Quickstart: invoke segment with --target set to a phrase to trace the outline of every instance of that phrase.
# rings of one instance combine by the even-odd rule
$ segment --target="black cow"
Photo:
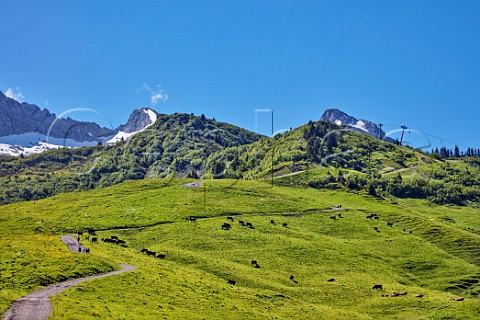
[[[327,282],[331,282],[335,281],[335,278],[331,278],[327,280]]]
[[[118,240],[119,238],[117,236],[113,235],[109,238]]]
[[[166,258],[166,254],[158,254],[156,257],[160,259],[165,259]]]
[[[227,220],[234,222],[234,218],[230,216],[227,216]]]
[[[196,220],[197,218],[193,216],[190,216],[187,218],[189,221],[196,222]]]
[[[126,241],[119,239],[116,241],[116,244],[119,244],[123,246],[126,244]]]
[[[231,229],[231,225],[228,223],[223,223],[222,228],[224,230],[229,230]]]
[[[151,251],[147,250],[146,253],[148,255],[150,255],[154,257],[156,256],[156,252]]]
[[[294,279],[294,275],[292,275],[288,278],[293,281]]]
[[[383,288],[382,284],[375,284],[372,288],[372,289],[383,290]]]
[[[270,222],[271,224],[275,224],[274,220],[271,220]]]
[[[248,228],[254,229],[253,225],[251,224],[253,223],[247,222],[246,225]]]
[[[145,248],[142,248],[140,252],[143,253],[147,252],[149,250]]]
[[[236,281],[234,280],[228,280],[228,282],[227,280],[228,284],[232,285],[236,285]]]
[[[93,242],[91,243],[97,243],[98,241],[97,237],[92,237],[91,241]]]
[[[286,223],[282,223],[283,228],[284,227],[288,227],[288,224]]]
[[[241,220],[239,220],[239,224],[242,226],[245,226],[245,222]]]
[[[392,227],[393,227],[393,222],[387,222],[387,226]]]
[[[328,217],[331,219],[334,219],[335,221],[336,217],[334,214],[333,216]]]

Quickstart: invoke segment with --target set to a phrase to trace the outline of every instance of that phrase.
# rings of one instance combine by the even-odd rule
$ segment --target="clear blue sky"
[[[467,146],[480,147],[478,128],[480,116],[480,1],[408,1],[404,0],[354,1],[225,1],[14,1],[2,0],[0,8],[0,90],[23,95],[23,100],[47,108],[58,115],[69,108],[91,108],[102,112],[115,126],[126,121],[133,108],[149,106],[162,113],[184,112],[202,114],[255,131],[255,109],[273,108],[275,112],[275,130],[297,126],[319,118],[325,108],[337,107],[357,117],[394,125],[385,127],[388,131],[402,124]],[[69,115],[83,120],[102,121],[96,113],[78,112]],[[266,114],[260,114],[258,129],[266,133],[268,120]],[[431,140],[441,146],[442,140]]]

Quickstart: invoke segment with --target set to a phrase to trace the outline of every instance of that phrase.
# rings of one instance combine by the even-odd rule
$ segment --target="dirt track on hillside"
[[[49,286],[41,290],[32,293],[14,301],[11,308],[6,313],[3,318],[5,320],[47,320],[53,310],[49,297],[60,293],[70,287],[78,284],[82,282],[118,274],[134,270],[138,267],[121,264],[122,269],[98,275],[95,275],[67,281],[57,284]],[[79,244],[71,237],[66,236],[61,238],[72,252],[78,252]]]

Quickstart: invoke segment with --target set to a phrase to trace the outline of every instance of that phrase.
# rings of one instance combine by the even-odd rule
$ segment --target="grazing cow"
[[[256,260],[252,260],[251,263],[254,268],[260,268],[260,266]]]
[[[378,227],[374,227],[372,228],[376,231],[379,231]]]
[[[228,284],[232,285],[236,285],[236,281],[234,280],[228,280],[228,282],[227,280]]]
[[[392,227],[393,227],[393,222],[387,222],[387,226]]]
[[[271,224],[275,224],[274,220],[270,220],[270,222]]]
[[[379,220],[379,217],[378,216],[374,216],[375,221],[376,220]]]
[[[231,225],[228,223],[223,223],[222,228],[224,230],[229,230],[231,229]]]
[[[86,248],[86,254],[89,254],[90,252],[90,248]]]
[[[412,230],[411,231],[410,229],[409,234],[412,234]]]
[[[293,281],[294,281],[294,275],[292,275],[288,278]]]
[[[463,301],[466,299],[464,297],[460,297],[460,298],[455,299],[455,301]]]
[[[147,250],[146,253],[148,255],[150,255],[154,257],[156,256],[156,252],[151,251]]]
[[[227,220],[232,221],[230,222],[234,222],[234,218],[230,216],[227,216]]]
[[[98,241],[97,237],[92,237],[91,241],[93,242],[91,243],[97,243]]]
[[[196,222],[196,220],[197,218],[193,216],[190,216],[186,219],[192,222]]]
[[[256,260],[252,260],[251,263],[252,265],[256,265],[257,263],[257,261]]]
[[[88,234],[95,235],[95,230],[92,228],[88,228],[87,231]]]
[[[155,257],[162,259],[165,259],[166,258],[166,254],[159,254]]]
[[[336,216],[334,215],[329,217],[331,219],[336,219]]]
[[[334,282],[335,280],[335,278],[331,278],[326,281],[328,282]]]
[[[247,222],[246,225],[248,228],[254,229],[253,225],[251,224],[253,223]]]
[[[375,284],[372,288],[372,289],[383,290],[383,288],[382,284]]]
[[[403,232],[406,232],[406,230],[407,229],[403,228]]]
[[[245,226],[245,222],[241,220],[239,220],[239,224],[242,226]]]
[[[79,245],[78,250],[78,252],[81,253],[82,251],[82,249]]]
[[[116,244],[119,244],[123,246],[127,243],[123,240],[119,239],[118,239],[116,242]]]
[[[140,252],[143,253],[147,252],[149,250],[145,248],[142,248]]]
[[[109,238],[117,240],[119,239],[117,236],[113,235]]]
[[[286,223],[282,223],[283,228],[284,227],[288,227],[288,224]]]
[[[387,294],[383,294],[380,296],[384,297],[388,297],[391,295]]]
[[[338,216],[339,218],[343,218],[342,214],[338,214]]]
[[[89,240],[87,239],[89,239],[89,235],[87,234],[85,237],[85,239]]]
[[[424,295],[423,294],[419,294],[414,297],[418,298],[423,298]]]

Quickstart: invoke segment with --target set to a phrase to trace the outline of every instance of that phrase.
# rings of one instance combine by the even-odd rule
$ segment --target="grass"
[[[437,206],[426,201],[407,199],[379,199],[360,194],[334,190],[282,187],[256,181],[210,180],[197,189],[180,187],[191,179],[169,181],[163,180],[146,180],[129,182],[103,189],[65,194],[35,202],[24,202],[0,207],[1,265],[0,272],[2,288],[0,310],[4,312],[12,300],[47,284],[38,281],[38,275],[46,275],[52,282],[113,269],[115,263],[127,263],[140,267],[135,271],[80,284],[52,298],[54,309],[53,319],[90,319],[94,317],[108,319],[237,319],[254,318],[277,319],[314,319],[476,319],[480,311],[478,295],[480,291],[480,226],[478,222],[478,208]],[[103,243],[91,244],[92,255],[71,254],[56,236],[88,228],[97,228],[99,238],[115,235],[127,241],[126,247]],[[381,282],[385,293],[407,290],[408,296],[386,298],[371,287]],[[143,247],[167,255],[165,260],[146,256],[139,252]],[[227,231],[221,229],[227,215],[233,216],[232,229]],[[252,222],[254,229],[239,226],[238,220]],[[374,212],[380,215],[380,220],[365,219],[366,215]],[[185,220],[191,215],[204,217],[195,223]],[[329,211],[329,207],[341,204],[345,211]],[[466,297],[465,302],[450,301],[449,297]],[[253,268],[250,260],[257,260],[261,268]],[[229,285],[226,280],[236,280],[236,286]],[[344,218],[329,218],[340,213]]]

